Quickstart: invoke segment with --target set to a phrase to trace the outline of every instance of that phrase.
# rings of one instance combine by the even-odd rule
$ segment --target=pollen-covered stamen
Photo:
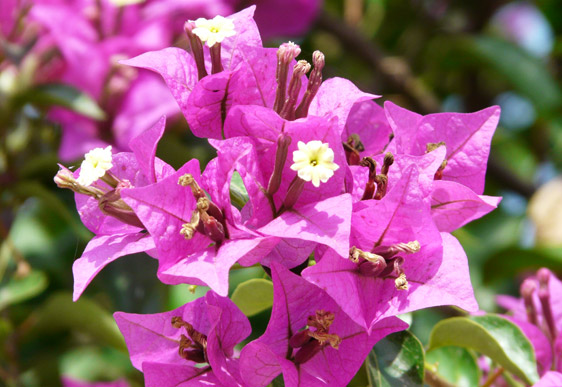
[[[364,146],[360,139],[359,134],[351,134],[348,138],[346,142],[343,143],[344,148],[348,165],[359,165],[360,161],[360,152],[364,151]]]
[[[368,180],[366,184],[364,193],[361,200],[367,200],[372,199],[376,189],[376,185],[375,181],[376,177],[376,164],[375,160],[370,157],[366,157],[361,160],[360,165],[369,168]]]
[[[174,316],[172,319],[172,326],[177,329],[184,328],[188,336],[181,334],[179,344],[179,356],[187,360],[193,361],[197,363],[208,363],[206,351],[207,347],[207,337],[194,329],[192,325],[186,322],[180,316]]]
[[[394,163],[394,159],[393,155],[389,152],[387,152],[384,157],[383,164],[381,168],[381,174],[377,175],[374,180],[377,185],[377,189],[373,199],[377,200],[381,200],[386,194],[387,189],[388,185],[388,175],[389,167]]]
[[[196,200],[203,198],[208,199],[203,189],[200,187],[191,174],[186,174],[181,176],[178,180],[178,184],[182,186],[189,186]],[[224,217],[219,207],[211,201],[209,199],[209,207],[206,211],[222,223],[224,223]]]
[[[536,285],[534,281],[530,279],[525,279],[520,287],[520,293],[523,299],[524,304],[528,321],[533,325],[538,326],[538,320],[537,313],[533,299],[533,295],[536,290]]]
[[[407,243],[399,243],[389,246],[377,246],[370,252],[366,252],[353,246],[350,250],[350,260],[358,265],[358,270],[362,275],[383,278],[394,278],[397,290],[404,290],[408,288],[408,283],[402,266],[405,261],[403,257],[397,256],[397,254],[411,254],[419,252],[421,247],[418,241],[412,241]]]
[[[557,334],[557,330],[551,306],[550,299],[550,293],[548,285],[550,278],[550,273],[548,269],[542,268],[537,272],[537,276],[539,281],[539,289],[538,293],[539,299],[541,303],[543,316],[548,329],[549,335],[552,341],[556,340]]]
[[[195,28],[195,24],[191,21],[187,21],[184,25],[184,29],[187,35],[191,51],[197,68],[198,74],[198,79],[200,80],[207,75],[207,71],[205,65],[204,53],[203,49],[203,45],[201,41],[198,36],[193,33],[193,29]]]
[[[267,191],[269,195],[275,194],[278,190],[281,184],[282,178],[282,172],[284,168],[287,158],[289,145],[290,145],[292,140],[290,136],[286,135],[285,133],[281,133],[277,140],[277,147],[275,160],[274,169],[269,181]]]
[[[190,222],[183,224],[180,233],[187,239],[192,239],[197,230],[207,236],[219,245],[223,240],[228,238],[228,233],[224,216],[219,207],[207,198],[204,191],[200,187],[191,174],[184,174],[178,180],[178,184],[182,186],[189,186],[194,196],[197,200],[196,209],[193,211]]]
[[[221,43],[226,38],[234,36],[236,33],[233,21],[222,16],[218,15],[211,19],[199,18],[194,21],[195,27],[192,31],[194,34],[198,36],[201,41],[206,43],[208,47],[212,47],[217,43]]]
[[[204,233],[215,242],[220,243],[225,239],[225,228],[221,222],[214,217],[208,214],[210,207],[210,201],[206,198],[199,198],[197,202],[197,211],[199,212],[200,216],[201,223],[203,224]]]
[[[277,84],[276,95],[273,107],[273,110],[278,113],[281,113],[285,100],[289,67],[291,63],[301,52],[300,47],[294,43],[289,41],[288,43],[283,43],[279,48],[277,52],[277,60],[276,78]]]
[[[184,236],[186,240],[192,239],[196,231],[204,232],[204,228],[200,222],[200,214],[198,210],[192,212],[192,216],[190,222],[182,225],[182,229],[180,230],[180,234]]]
[[[405,243],[402,242],[394,244],[390,246],[378,246],[373,249],[373,252],[382,256],[387,259],[392,257],[400,253],[404,253],[411,254],[416,253],[420,251],[421,247],[420,243],[416,240]]]
[[[298,97],[302,84],[301,78],[309,71],[311,67],[309,63],[303,60],[299,60],[294,67],[292,76],[288,86],[287,96],[282,109],[279,115],[284,118],[288,120],[295,120],[295,110],[296,104]]]
[[[321,310],[317,310],[314,315],[309,316],[307,320],[308,327],[292,336],[289,341],[289,346],[298,350],[294,355],[294,360],[295,364],[302,364],[309,360],[324,348],[329,345],[334,349],[338,349],[342,340],[338,335],[329,333],[329,329],[333,322],[335,317],[333,312]]]
[[[113,167],[112,160],[111,146],[104,148],[96,148],[86,153],[84,160],[81,165],[79,176],[77,180],[78,184],[85,186],[89,186],[102,177]],[[107,183],[114,187],[118,184],[117,183],[112,176]]]
[[[317,93],[322,83],[322,71],[324,67],[325,63],[325,58],[323,53],[319,51],[315,51],[312,56],[313,62],[314,67],[310,75],[306,91],[295,113],[295,117],[298,118],[306,117],[311,103],[313,99]]]
[[[290,168],[297,172],[299,178],[305,181],[310,181],[315,187],[319,187],[321,182],[326,183],[334,174],[334,172],[340,167],[334,163],[334,153],[327,143],[323,143],[320,141],[314,140],[307,143],[300,141],[298,143],[298,150],[293,152],[293,163]]]

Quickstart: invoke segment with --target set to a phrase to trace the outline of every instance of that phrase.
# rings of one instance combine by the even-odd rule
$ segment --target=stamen
[[[277,83],[276,96],[273,108],[274,112],[280,113],[285,102],[286,88],[289,66],[294,59],[299,55],[301,51],[299,46],[290,41],[287,43],[283,43],[279,48],[277,52],[277,57],[278,61],[277,64],[276,79]]]
[[[322,310],[317,310],[315,314],[308,317],[307,322],[308,328],[292,336],[289,341],[289,345],[293,348],[301,348],[295,353],[294,360],[294,364],[302,364],[309,360],[325,347],[329,345],[334,349],[338,349],[342,340],[338,335],[329,333],[329,329],[335,318],[334,313]],[[315,328],[314,332],[309,328]]]
[[[195,27],[194,23],[191,21],[187,21],[184,25],[184,29],[187,35],[193,57],[195,61],[198,73],[198,79],[200,80],[204,77],[208,75],[205,65],[204,53],[203,48],[202,41],[192,32]]]
[[[361,200],[367,200],[372,199],[376,189],[375,181],[376,175],[376,161],[370,157],[366,157],[361,160],[360,165],[369,168],[368,180],[366,184],[365,190]]]
[[[376,200],[380,200],[386,195],[388,180],[387,176],[382,174],[376,175],[374,180],[377,185],[377,190],[373,198]]]
[[[299,60],[294,67],[292,76],[289,85],[286,99],[283,107],[280,113],[280,116],[288,120],[295,120],[295,108],[298,97],[302,84],[301,77],[307,73],[311,67],[309,63],[303,60]]]
[[[384,157],[382,166],[381,170],[381,174],[375,176],[374,180],[377,185],[377,190],[374,196],[374,200],[381,200],[386,194],[388,183],[388,179],[387,175],[388,175],[389,168],[394,162],[394,156],[389,152],[387,152]]]
[[[360,160],[360,156],[359,152],[364,151],[364,146],[360,140],[360,136],[356,134],[352,134],[348,137],[347,142],[343,143],[344,149],[346,153],[346,158],[349,165],[359,165]]]
[[[409,285],[407,281],[405,273],[401,273],[398,278],[395,279],[395,286],[397,290],[407,290],[409,287]]]
[[[306,91],[295,113],[295,117],[298,118],[306,117],[308,113],[309,107],[313,99],[317,93],[321,85],[322,81],[322,70],[325,64],[325,58],[323,53],[319,51],[315,51],[313,54],[313,60],[314,68],[311,73],[307,87]]]
[[[441,141],[442,142],[434,143],[427,143],[426,146],[426,153],[429,153],[438,148],[441,146],[445,146],[445,142]]]

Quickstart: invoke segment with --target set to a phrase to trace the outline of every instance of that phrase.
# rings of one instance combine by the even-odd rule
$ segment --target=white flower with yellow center
[[[86,153],[84,160],[81,165],[79,176],[77,180],[78,183],[84,186],[89,186],[103,176],[107,171],[113,167],[112,160],[111,146],[104,148],[96,148]]]
[[[306,142],[298,141],[298,150],[293,152],[293,162],[291,169],[298,172],[298,177],[306,181],[311,181],[315,187],[319,187],[321,182],[325,183],[331,178],[339,166],[333,162],[334,158],[334,153],[327,143],[323,143],[317,140]]]
[[[229,19],[219,16],[217,16],[212,19],[199,18],[194,22],[196,28],[193,29],[193,33],[198,36],[201,41],[207,43],[208,47],[212,47],[216,43],[221,43],[225,38],[233,36],[236,34],[234,23]]]

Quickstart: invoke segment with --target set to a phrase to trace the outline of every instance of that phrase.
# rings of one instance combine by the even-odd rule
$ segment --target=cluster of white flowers
[[[217,16],[212,19],[199,18],[194,21],[196,28],[193,29],[193,33],[198,36],[201,41],[206,43],[211,48],[215,43],[221,43],[225,38],[233,36],[236,34],[234,23],[231,20],[221,16]]]

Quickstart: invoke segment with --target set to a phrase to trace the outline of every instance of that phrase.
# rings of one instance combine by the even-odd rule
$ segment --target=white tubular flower
[[[321,182],[325,183],[333,176],[334,172],[340,167],[333,162],[334,158],[334,153],[327,143],[316,140],[305,143],[299,140],[298,145],[298,150],[293,152],[293,162],[291,169],[298,172],[298,177],[306,181],[311,181],[315,187],[319,187]]]
[[[104,148],[96,148],[86,153],[85,158],[81,165],[79,176],[77,180],[78,183],[84,186],[89,186],[103,176],[107,171],[113,167],[112,160],[111,146]]]
[[[236,34],[234,23],[229,19],[219,16],[217,16],[212,19],[199,18],[194,22],[196,28],[193,29],[193,33],[198,36],[201,41],[207,43],[208,47],[212,47],[216,43],[221,43],[225,38],[233,36]]]

